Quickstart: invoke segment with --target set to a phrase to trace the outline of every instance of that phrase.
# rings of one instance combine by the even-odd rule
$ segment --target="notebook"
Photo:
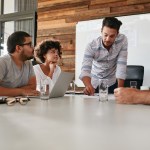
[[[61,73],[52,89],[49,97],[50,98],[62,97],[66,94],[65,93],[67,90],[71,81],[72,81],[74,77],[74,73],[68,72],[61,72]]]

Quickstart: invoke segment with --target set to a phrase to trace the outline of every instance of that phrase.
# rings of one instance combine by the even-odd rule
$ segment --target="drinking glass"
[[[108,101],[108,79],[99,79],[99,101],[103,102]]]
[[[70,94],[75,95],[75,81],[73,80],[70,84],[69,88],[69,92]]]
[[[41,80],[40,81],[40,99],[43,100],[48,100],[49,98],[49,93],[50,95],[49,90],[50,89],[49,84],[47,79],[43,79]]]

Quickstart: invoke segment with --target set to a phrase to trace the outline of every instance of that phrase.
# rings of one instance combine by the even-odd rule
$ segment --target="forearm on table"
[[[27,85],[19,88],[22,89],[28,89],[35,90],[36,88],[36,84],[31,84]]]
[[[91,85],[91,78],[87,76],[86,76],[82,78],[82,80],[85,86]]]
[[[23,89],[30,89],[35,90],[36,88],[36,77],[34,76],[32,76],[29,80],[28,84],[19,88]]]
[[[0,87],[0,96],[17,96],[22,95],[22,93],[23,89],[19,88],[10,88]]]
[[[82,80],[85,86],[84,93],[84,94],[89,95],[94,95],[95,90],[92,85],[91,82],[91,78],[87,76],[85,76],[85,78],[84,76]]]
[[[139,91],[138,93],[134,95],[134,101],[137,101],[139,103],[146,104],[150,104],[150,91]]]
[[[124,80],[122,79],[117,79],[118,83],[118,87],[124,87]]]

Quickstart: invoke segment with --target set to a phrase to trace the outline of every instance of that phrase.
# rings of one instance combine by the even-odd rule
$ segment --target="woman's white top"
[[[40,91],[40,83],[44,81],[45,80],[47,80],[48,83],[50,88],[50,93],[59,76],[61,72],[61,70],[59,66],[57,64],[56,67],[52,76],[52,78],[48,77],[50,76],[45,75],[41,68],[39,64],[36,64],[38,65],[33,66],[36,77],[36,81],[37,87],[36,85],[36,90]]]

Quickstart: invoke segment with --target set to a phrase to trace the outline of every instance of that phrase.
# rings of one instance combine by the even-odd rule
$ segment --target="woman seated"
[[[61,46],[59,41],[47,40],[46,40],[42,42],[35,48],[37,51],[37,55],[41,61],[43,63],[35,65],[33,66],[36,77],[37,86],[36,88],[39,92],[40,90],[40,82],[42,82],[46,79],[49,84],[50,90],[50,92],[61,72],[61,70],[59,66],[57,65],[59,58],[60,60],[61,54]]]

